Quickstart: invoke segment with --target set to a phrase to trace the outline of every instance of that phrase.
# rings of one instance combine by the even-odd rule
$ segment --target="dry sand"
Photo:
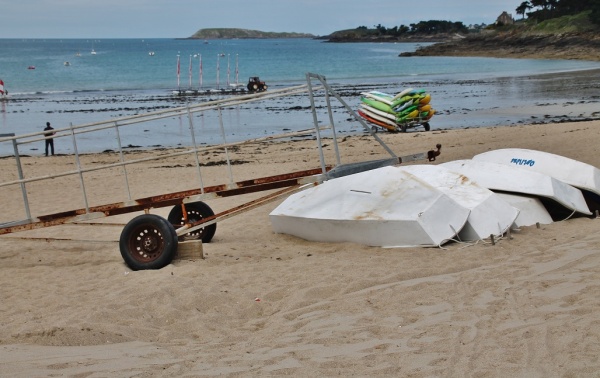
[[[133,272],[124,265],[117,243],[123,225],[136,214],[105,218],[106,225],[66,225],[0,236],[0,275],[2,323],[0,330],[0,375],[10,377],[57,376],[89,377],[218,376],[359,376],[598,377],[600,369],[600,289],[599,219],[579,218],[540,227],[524,227],[496,243],[446,244],[444,248],[383,249],[351,244],[314,243],[272,232],[268,215],[280,200],[220,222],[213,243],[203,244],[207,259],[177,260],[161,270]],[[502,147],[532,148],[567,156],[600,167],[600,121],[391,134],[379,134],[398,155],[427,151],[440,142],[443,150],[435,164]],[[233,166],[236,180],[319,167],[314,141],[263,144],[233,151],[231,157],[248,163]],[[128,170],[134,198],[195,187],[196,172],[188,157],[147,163]],[[76,177],[29,185],[36,215],[81,206]],[[86,175],[92,204],[123,196],[121,171],[117,171]],[[343,162],[360,161],[385,156],[380,147],[368,136],[353,136],[342,141]],[[73,156],[24,158],[26,177],[73,169]],[[20,197],[2,192],[3,220],[21,218]],[[218,166],[202,169],[206,185],[227,182],[227,169]],[[207,201],[217,212],[257,197],[250,195]],[[110,154],[85,155],[83,165],[115,160]],[[10,159],[0,159],[2,182],[10,178],[14,169]],[[203,161],[222,161],[223,155],[215,152],[202,155]],[[152,211],[165,216],[169,208]],[[142,157],[147,151],[128,155]]]

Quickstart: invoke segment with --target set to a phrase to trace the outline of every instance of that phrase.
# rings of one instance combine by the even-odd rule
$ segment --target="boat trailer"
[[[18,180],[0,183],[0,187],[13,186],[21,188],[26,219],[4,223],[0,223],[0,235],[71,223],[85,222],[98,218],[143,211],[144,213],[133,218],[124,226],[119,239],[119,248],[124,261],[132,270],[159,269],[167,265],[175,258],[179,241],[194,240],[209,243],[215,234],[218,222],[331,179],[381,167],[422,160],[432,161],[440,154],[441,144],[429,151],[400,157],[393,152],[331,87],[322,75],[306,73],[307,84],[284,89],[217,100],[113,120],[58,129],[55,136],[72,136],[78,170],[31,178],[24,178],[18,145],[41,141],[46,138],[42,132],[19,136],[9,135],[0,135],[0,142],[12,142],[18,174]],[[229,183],[210,186],[201,185],[197,188],[101,205],[92,206],[88,205],[83,175],[91,171],[119,167],[123,170],[123,175],[128,186],[126,167],[131,164],[188,154],[195,156],[197,168],[200,173],[199,153],[208,150],[233,148],[238,146],[303,136],[308,134],[315,135],[319,153],[320,167],[242,181],[234,181],[231,175]],[[193,135],[193,113],[218,110],[220,129],[224,128],[220,111],[225,107],[308,92],[311,106],[314,128],[267,137],[203,147],[198,146]],[[156,157],[124,161],[118,129],[129,125],[182,115],[187,116],[192,130],[193,147],[186,151],[169,153]],[[336,131],[331,104],[333,95],[362,127],[369,134],[390,154],[389,158],[349,164],[341,163]],[[81,181],[81,189],[85,204],[84,208],[43,215],[31,216],[26,185],[31,182],[51,179],[68,175],[78,175]],[[81,168],[76,141],[77,134],[115,128],[119,145],[120,162],[87,169]],[[265,191],[270,191],[266,195],[215,214],[205,201],[216,198],[236,196]],[[326,131],[330,132],[335,152],[335,165],[326,164],[323,149],[322,134]],[[314,93],[323,90],[329,124],[320,127]],[[172,207],[166,219],[158,215],[149,213],[152,208]],[[227,165],[231,174],[231,162],[228,157]],[[318,86],[313,86],[313,80],[318,81]]]

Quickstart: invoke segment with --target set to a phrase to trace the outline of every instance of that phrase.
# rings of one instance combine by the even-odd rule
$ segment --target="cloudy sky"
[[[359,26],[373,27],[378,24],[388,27],[407,25],[425,20],[461,21],[465,24],[491,24],[504,10],[517,17],[514,10],[523,0],[431,0],[427,1],[403,0],[177,0],[0,0],[0,38],[166,38],[189,37],[201,28],[239,28],[278,32],[299,32],[326,35],[338,30],[355,28]]]

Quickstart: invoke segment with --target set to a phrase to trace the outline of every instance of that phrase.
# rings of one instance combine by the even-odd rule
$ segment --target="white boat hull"
[[[559,155],[541,151],[526,149],[508,148],[489,151],[481,154],[474,155],[473,160],[494,162],[513,166],[528,170],[545,174],[578,188],[582,191],[589,207],[595,210],[600,209],[600,170],[592,165],[576,160]]]
[[[529,171],[503,164],[482,161],[468,160],[458,160],[440,164],[451,170],[464,175],[478,184],[491,190],[515,193],[520,193],[550,199],[570,211],[587,215],[591,214],[581,191],[574,187],[552,177],[538,172]]]
[[[446,194],[462,206],[470,210],[467,222],[457,237],[463,241],[472,241],[486,239],[492,235],[497,236],[503,235],[515,221],[519,214],[519,210],[512,206],[490,190],[479,185],[459,174],[451,171],[441,166],[429,165],[413,165],[400,167],[405,171],[414,175],[432,185]]]
[[[549,224],[553,223],[552,218],[542,203],[538,198],[504,193],[497,193],[498,196],[508,203],[519,210],[519,214],[514,222],[514,226],[519,227],[536,225],[537,223],[544,224]]]
[[[290,234],[310,241],[331,242],[353,242],[371,246],[394,247],[427,246],[438,246],[455,237],[465,224],[470,211],[433,186],[402,170],[398,167],[390,166],[333,179],[290,196],[269,214],[273,230],[278,233]]]

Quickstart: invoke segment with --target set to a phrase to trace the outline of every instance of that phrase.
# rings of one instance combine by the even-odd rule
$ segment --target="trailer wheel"
[[[405,124],[401,124],[400,129],[401,127],[401,132],[406,132],[407,130],[407,125]]]
[[[423,125],[425,131],[430,131],[430,126],[428,122],[424,122]]]
[[[205,203],[200,201],[191,203],[185,204],[188,222],[191,223],[197,222],[203,219],[214,215],[213,210]],[[210,225],[180,236],[179,240],[183,241],[188,240],[196,240],[200,239],[205,243],[209,243],[212,239],[216,232],[217,223],[215,223]],[[167,218],[170,223],[175,226],[181,226],[185,224],[185,221],[183,217],[182,207],[179,205],[172,208]]]
[[[131,269],[136,270],[159,269],[169,264],[173,259],[176,253],[178,244],[177,237],[174,227],[165,219],[159,216],[151,214],[143,214],[131,220],[124,228],[120,236],[119,245],[121,254],[126,263]]]

